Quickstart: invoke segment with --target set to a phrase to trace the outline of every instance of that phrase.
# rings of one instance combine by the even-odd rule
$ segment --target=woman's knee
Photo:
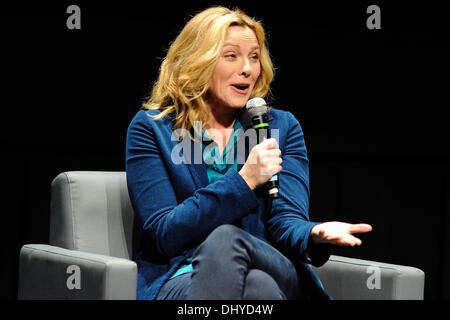
[[[205,257],[206,256],[210,259],[215,260],[219,263],[221,263],[223,259],[227,260],[231,259],[235,254],[241,254],[247,251],[239,244],[242,242],[237,240],[242,239],[244,231],[235,226],[229,224],[225,224],[220,226],[213,230],[207,238],[201,244],[194,255],[198,256],[200,254]]]
[[[206,239],[203,244],[212,244],[215,246],[221,246],[219,247],[230,245],[232,241],[243,236],[244,231],[236,226],[228,224],[224,224],[214,229]]]
[[[274,279],[270,275],[263,271],[258,269],[250,269],[246,277],[245,282],[245,288],[243,294],[243,300],[283,300],[287,298]]]
[[[241,236],[244,231],[241,229],[233,225],[229,224],[224,224],[215,228],[208,237],[209,238],[217,238],[221,240],[224,240],[236,237],[237,236]]]

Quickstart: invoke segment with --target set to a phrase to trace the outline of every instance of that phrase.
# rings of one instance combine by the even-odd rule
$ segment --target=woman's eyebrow
[[[227,44],[226,42],[223,46],[223,47],[228,46],[233,46],[239,48],[240,48],[240,45],[229,42]],[[259,45],[254,45],[256,46],[251,47],[251,51],[258,50],[260,49]]]

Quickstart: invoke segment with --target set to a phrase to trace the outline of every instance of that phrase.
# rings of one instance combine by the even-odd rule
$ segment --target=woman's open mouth
[[[247,94],[248,91],[250,86],[249,84],[233,84],[232,86],[235,90],[237,92],[241,94]]]

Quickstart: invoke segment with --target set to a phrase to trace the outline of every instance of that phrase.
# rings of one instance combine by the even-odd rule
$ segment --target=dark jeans
[[[215,229],[199,247],[195,252],[192,260],[194,271],[176,277],[166,282],[162,288],[157,298],[159,300],[169,299],[174,300],[254,300],[265,299],[269,300],[290,299],[300,299],[300,294],[296,269],[292,263],[277,250],[267,243],[232,225],[222,225]]]

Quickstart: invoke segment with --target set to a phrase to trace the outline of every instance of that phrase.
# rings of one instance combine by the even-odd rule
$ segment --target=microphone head
[[[248,101],[246,105],[246,108],[250,117],[259,116],[263,115],[267,113],[269,109],[264,99],[260,98],[261,97],[257,97],[249,100]]]

